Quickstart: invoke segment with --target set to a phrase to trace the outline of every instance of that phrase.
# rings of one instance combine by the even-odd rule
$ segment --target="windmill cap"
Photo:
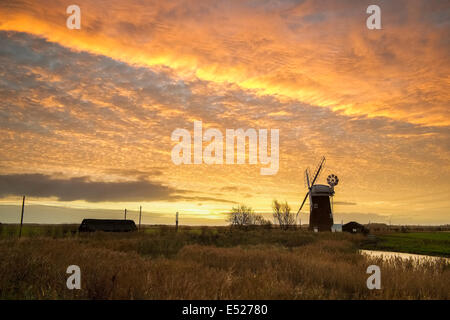
[[[313,185],[311,191],[311,195],[314,196],[330,196],[334,194],[334,191],[330,186],[326,185],[322,185],[318,184],[319,185]]]

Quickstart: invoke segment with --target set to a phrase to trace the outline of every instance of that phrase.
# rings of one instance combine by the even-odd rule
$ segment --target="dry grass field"
[[[68,225],[64,231],[57,228],[29,232],[20,240],[11,236],[13,231],[3,230],[0,239],[0,299],[7,299],[450,299],[450,266],[448,262],[415,264],[411,261],[398,260],[389,262],[361,256],[358,252],[358,245],[364,238],[360,235],[325,233],[316,234],[297,230],[232,230],[228,228],[182,228],[177,233],[168,227],[150,228],[138,233],[122,234],[99,233],[83,235],[72,233]],[[69,290],[66,286],[66,268],[70,265],[78,265],[81,269],[81,290]],[[381,267],[381,290],[368,290],[366,284],[367,277],[366,269],[371,263]]]

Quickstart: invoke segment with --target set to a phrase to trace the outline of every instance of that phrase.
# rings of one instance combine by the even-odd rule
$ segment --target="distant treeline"
[[[364,226],[369,229],[371,233],[376,232],[418,232],[425,231],[423,232],[442,231],[450,231],[450,224],[445,225],[435,226],[412,225],[390,225],[379,223],[371,223]]]

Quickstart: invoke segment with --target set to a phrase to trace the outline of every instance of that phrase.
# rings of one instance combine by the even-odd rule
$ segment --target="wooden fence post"
[[[142,206],[140,206],[139,219],[139,230],[138,228],[139,232],[141,228],[141,218],[142,210]]]
[[[23,197],[22,207],[21,214],[21,221],[20,225],[19,238],[21,238],[22,230],[23,220],[24,210],[25,198],[25,194]]]

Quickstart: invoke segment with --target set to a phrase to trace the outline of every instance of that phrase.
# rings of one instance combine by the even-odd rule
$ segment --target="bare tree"
[[[265,219],[261,215],[254,213],[252,208],[243,204],[241,204],[236,207],[233,207],[229,213],[227,220],[233,226],[239,226],[241,227],[253,225],[266,225],[271,223]]]
[[[275,222],[279,224],[280,228],[285,230],[294,225],[295,225],[296,218],[295,220],[295,214],[291,212],[291,208],[288,204],[287,202],[283,203],[281,203],[276,200],[274,200],[272,204],[273,215]]]
[[[229,221],[231,225],[236,226],[244,226],[249,224],[250,220],[250,218],[253,212],[252,208],[242,204],[232,208],[229,214],[227,221]]]
[[[270,220],[265,219],[262,215],[258,214],[254,214],[252,224],[255,225],[263,226],[268,227],[270,228],[271,224],[272,224]]]

